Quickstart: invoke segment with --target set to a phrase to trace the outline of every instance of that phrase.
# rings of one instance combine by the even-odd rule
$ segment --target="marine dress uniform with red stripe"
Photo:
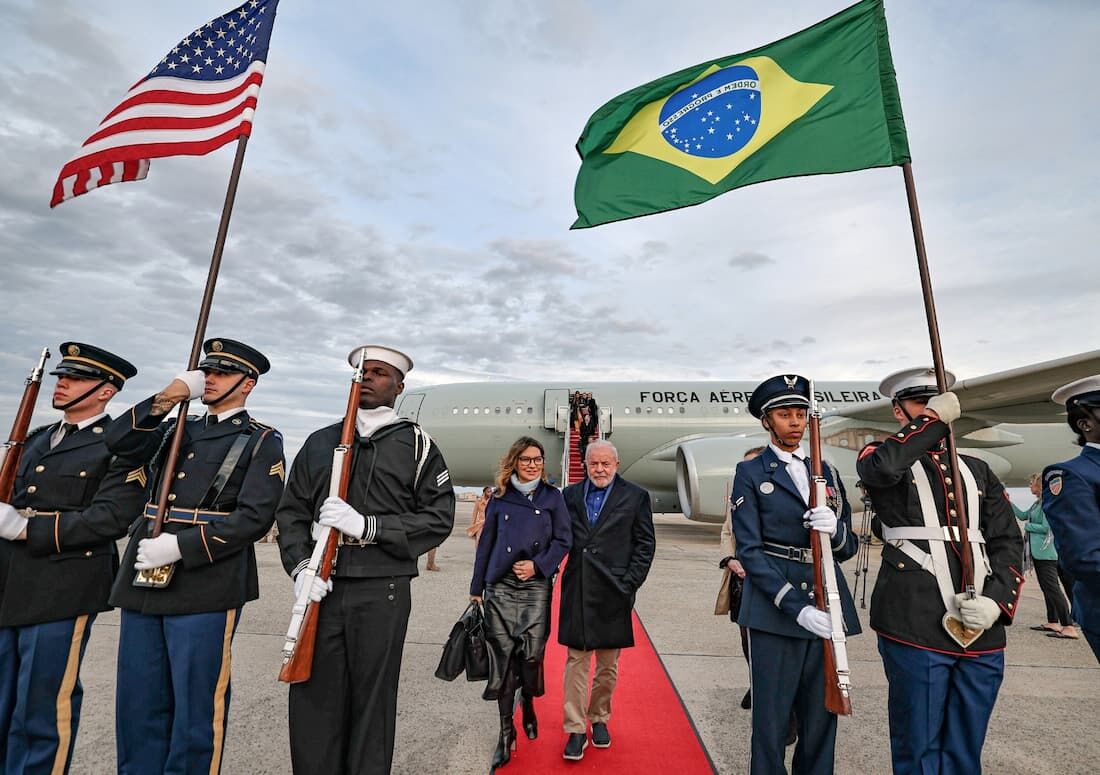
[[[242,403],[259,375],[269,371],[268,359],[249,346],[227,339],[212,339],[203,344],[206,354],[197,371],[184,373],[164,391],[142,402],[113,424],[107,434],[108,445],[118,454],[163,463],[174,421],[162,423],[174,402],[201,394],[212,414],[188,418],[161,536],[146,539],[157,506],[149,504],[137,514],[119,574],[111,593],[111,603],[123,609],[119,639],[116,723],[119,773],[218,773],[222,756],[229,705],[231,643],[243,604],[259,597],[254,543],[269,531],[283,487],[284,465],[282,435],[250,418]],[[135,568],[155,568],[175,564],[173,576],[165,587],[134,586]],[[159,494],[159,480],[151,492]]]
[[[103,410],[110,398],[137,370],[122,358],[90,345],[68,342],[62,345],[63,360],[51,374],[59,376],[53,407],[65,411],[64,421],[37,429],[28,436],[16,478],[12,505],[0,503],[0,722],[0,773],[66,773],[77,733],[83,694],[78,672],[93,622],[99,612],[109,610],[108,593],[119,562],[115,543],[125,532],[130,516],[145,500],[146,473],[142,465],[114,458],[103,441],[111,419]]]
[[[960,412],[954,393],[940,393],[932,369],[910,369],[888,376],[879,387],[880,394],[892,397],[900,429],[886,440],[868,445],[859,455],[857,472],[877,512],[872,530],[884,541],[881,565],[871,602],[870,625],[876,631],[889,687],[888,705],[894,773],[980,773],[982,746],[1004,672],[1005,626],[1012,622],[1019,599],[1023,543],[1003,486],[983,460],[959,455],[977,597],[970,599],[958,594],[961,588],[961,553],[950,468],[944,442]],[[945,613],[982,633],[966,647],[950,637],[943,624]]]

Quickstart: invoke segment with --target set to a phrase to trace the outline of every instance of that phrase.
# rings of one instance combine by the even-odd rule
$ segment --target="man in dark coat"
[[[119,637],[116,721],[119,773],[220,772],[230,701],[231,645],[243,605],[259,596],[254,543],[269,531],[284,483],[283,441],[279,432],[251,418],[245,405],[260,376],[269,370],[269,361],[251,346],[229,339],[210,339],[204,343],[205,356],[196,370],[183,373],[159,393],[142,401],[108,427],[107,446],[117,454],[149,462],[157,469],[152,491],[158,494],[166,476],[171,476],[168,508],[160,535],[147,538],[158,508],[151,503],[135,511],[129,542],[109,602],[122,609]],[[176,419],[166,419],[175,404],[200,397],[208,410],[206,416],[189,416],[185,421],[176,471],[167,473],[164,466]],[[166,565],[174,568],[165,587],[138,582],[163,573]]]
[[[28,435],[15,480],[12,503],[0,503],[0,773],[67,772],[77,732],[83,694],[78,672],[96,614],[107,610],[110,585],[119,562],[115,542],[124,534],[130,517],[145,501],[146,470],[142,465],[112,456],[103,440],[111,419],[106,413],[107,404],[137,370],[121,357],[87,344],[68,342],[61,345],[62,360],[52,374],[59,377],[53,395],[53,408],[64,412],[62,421],[38,428]]]
[[[569,735],[563,755],[568,760],[580,760],[588,744],[587,721],[592,721],[592,745],[604,749],[612,744],[607,725],[610,716],[611,698],[617,679],[617,663],[621,648],[634,646],[632,611],[636,592],[646,578],[654,555],[655,538],[649,492],[617,475],[619,456],[612,443],[601,440],[588,444],[585,462],[588,478],[562,491],[572,520],[573,544],[562,578],[558,641],[569,648],[564,681],[564,731]],[[590,695],[588,691],[591,660],[594,656],[597,664]]]

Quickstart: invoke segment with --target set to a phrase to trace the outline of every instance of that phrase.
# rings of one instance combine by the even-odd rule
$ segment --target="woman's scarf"
[[[523,484],[514,472],[510,478],[510,483],[516,490],[529,499],[533,499],[533,495],[541,480],[540,478],[536,478]]]

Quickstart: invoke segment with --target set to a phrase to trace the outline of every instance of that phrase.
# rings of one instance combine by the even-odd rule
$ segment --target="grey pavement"
[[[712,613],[721,574],[718,568],[718,526],[690,523],[677,514],[657,516],[657,552],[652,571],[637,600],[637,610],[680,693],[720,774],[747,771],[751,715],[738,704],[748,684],[748,670],[740,651],[736,625]],[[1045,619],[1041,592],[1029,573],[1016,626],[1009,628],[1006,676],[992,719],[984,753],[985,772],[1000,775],[1036,773],[1094,773],[1100,770],[1100,740],[1095,731],[1100,714],[1100,669],[1084,641],[1055,640],[1026,628]],[[454,533],[438,551],[439,573],[423,572],[413,583],[413,611],[404,653],[394,773],[485,773],[496,737],[496,705],[480,699],[481,684],[441,681],[432,676],[445,638],[466,603],[474,543],[463,534],[472,506],[461,502]],[[290,773],[287,727],[287,687],[276,680],[292,594],[274,544],[257,544],[262,598],[246,606],[233,644],[232,695],[223,771],[228,774]],[[839,722],[836,772],[866,775],[890,772],[886,704],[886,684],[872,632],[850,640],[854,715]],[[109,773],[115,771],[114,706],[118,613],[109,611],[96,620],[82,671],[85,697],[71,773]],[[543,735],[555,735],[561,709],[539,708]],[[879,555],[871,550],[869,579],[873,586]],[[854,559],[841,567],[851,585]],[[506,770],[523,773],[522,755]],[[628,715],[630,708],[617,706],[616,715]],[[660,745],[659,730],[654,730],[653,745]],[[867,609],[859,612],[867,631]],[[126,708],[125,713],[142,713],[142,708]]]

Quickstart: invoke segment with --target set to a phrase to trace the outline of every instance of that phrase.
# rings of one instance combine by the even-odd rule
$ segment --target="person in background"
[[[550,631],[550,609],[553,579],[572,542],[569,517],[561,492],[545,481],[545,451],[539,441],[525,436],[515,440],[501,460],[494,494],[485,511],[483,539],[478,543],[470,589],[471,600],[484,605],[486,643],[490,653],[490,674],[482,697],[499,702],[500,735],[492,762],[493,770],[508,763],[517,741],[513,717],[517,689],[521,695],[524,732],[530,740],[537,738],[538,728],[533,699],[545,693],[543,658]]]
[[[492,497],[493,489],[491,486],[486,486],[477,500],[472,513],[470,525],[466,528],[466,534],[475,541],[475,549],[479,542],[480,537],[484,527],[485,515],[488,504]]]
[[[1053,535],[1043,511],[1041,499],[1041,476],[1037,473],[1029,477],[1029,489],[1036,499],[1028,509],[1022,510],[1012,504],[1013,511],[1017,519],[1025,523],[1024,528],[1029,537],[1029,545],[1037,578],[1044,597],[1046,608],[1046,623],[1032,626],[1031,630],[1047,632],[1049,637],[1069,639],[1079,639],[1078,634],[1070,616],[1070,607],[1062,588],[1063,583],[1068,591],[1072,589],[1072,582],[1068,581],[1058,563],[1058,553],[1053,542]]]

